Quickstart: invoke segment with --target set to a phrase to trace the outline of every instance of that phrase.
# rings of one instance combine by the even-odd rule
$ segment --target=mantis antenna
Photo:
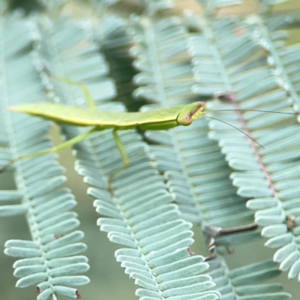
[[[264,149],[265,149],[263,145],[258,142],[258,141],[253,138],[248,134],[243,131],[237,127],[227,122],[217,118],[210,116],[209,116],[205,114],[205,117],[208,118],[213,119],[228,125],[234,128],[246,136],[254,142]]]

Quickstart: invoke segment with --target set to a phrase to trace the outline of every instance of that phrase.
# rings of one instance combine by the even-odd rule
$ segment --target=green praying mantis
[[[65,79],[57,78],[56,79],[72,85],[77,85],[82,91],[87,101],[89,108],[85,109],[66,105],[51,103],[37,103],[20,105],[9,107],[9,110],[23,113],[44,118],[58,123],[79,126],[88,126],[93,128],[59,145],[47,150],[39,152],[23,155],[12,161],[1,170],[2,172],[15,162],[22,159],[30,158],[55,152],[80,142],[95,132],[113,128],[112,133],[114,140],[123,160],[124,166],[112,175],[114,176],[129,165],[128,158],[123,145],[117,133],[120,130],[126,130],[138,127],[144,130],[163,130],[173,128],[177,126],[188,126],[204,112],[206,106],[205,102],[196,102],[186,105],[181,105],[162,108],[155,110],[143,112],[108,112],[98,111],[87,88],[82,84]]]
[[[52,153],[71,146],[82,141],[95,132],[113,128],[112,134],[123,161],[123,167],[111,175],[111,178],[129,165],[128,158],[123,145],[117,133],[120,130],[126,130],[138,127],[144,130],[165,130],[180,126],[187,126],[203,114],[206,107],[206,103],[200,101],[185,105],[172,106],[144,112],[108,112],[98,111],[92,98],[86,86],[80,83],[63,78],[53,77],[57,80],[72,85],[78,86],[82,91],[88,105],[88,109],[53,103],[36,103],[20,105],[9,107],[11,111],[23,113],[44,118],[58,123],[79,126],[93,127],[81,134],[59,145],[44,151],[23,155],[15,159],[0,169],[0,173],[4,172],[7,168],[17,161],[28,158],[31,158]],[[245,135],[263,148],[265,148],[249,135],[233,125],[219,119],[216,120],[233,127]],[[227,98],[232,97],[231,93],[223,93],[218,96]],[[274,113],[293,114],[295,113],[275,112],[271,112]],[[211,116],[205,116],[212,119],[217,119]],[[232,111],[232,109],[226,110],[221,111]]]

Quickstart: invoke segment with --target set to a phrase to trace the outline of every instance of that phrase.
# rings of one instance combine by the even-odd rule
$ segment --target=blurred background
[[[78,204],[75,210],[79,215],[81,225],[79,229],[85,232],[85,237],[83,241],[89,248],[85,254],[89,259],[91,268],[87,274],[91,280],[91,284],[78,288],[84,299],[93,300],[99,299],[104,300],[123,300],[138,299],[134,294],[136,287],[133,281],[129,279],[114,257],[114,252],[120,246],[110,243],[106,237],[106,233],[100,232],[96,225],[97,215],[92,205],[93,199],[86,194],[87,185],[83,183],[82,178],[73,170],[74,160],[70,149],[65,149],[59,153],[59,160],[65,168],[69,179],[65,185],[71,189],[76,196]],[[0,299],[12,300],[14,299],[31,300],[36,298],[34,288],[18,289],[14,287],[17,280],[13,275],[13,264],[16,259],[6,256],[1,250],[0,257]],[[253,255],[253,250],[249,249],[247,245],[236,247],[233,255],[227,255],[226,259],[230,267],[235,268],[244,264],[266,259],[272,256],[272,251],[263,246],[263,242],[257,242],[256,256]],[[31,239],[25,218],[16,217],[14,218],[0,218],[0,244],[4,245],[7,239]],[[243,5],[224,8],[219,11],[220,17],[224,15],[243,14],[256,11],[256,1],[245,0]],[[93,13],[84,5],[84,1],[73,1],[64,8],[67,12],[83,18]],[[288,281],[287,274],[283,273],[279,278],[275,278],[273,282],[281,282],[290,293],[294,295],[294,299],[299,299],[298,295],[300,290],[299,284],[296,280]],[[11,9],[22,8],[28,13],[42,7],[34,0],[15,0],[11,2]],[[194,228],[195,236],[195,243],[191,250],[197,254],[207,255],[207,251],[198,228]],[[0,189],[14,189],[13,173],[0,174]],[[137,6],[135,1],[120,1],[115,8],[124,14],[130,14]],[[177,1],[176,8],[179,13],[184,9],[189,9],[200,12],[200,7],[196,1]],[[276,10],[300,10],[300,0],[292,0],[277,6]],[[59,144],[60,140],[57,126],[53,126],[51,133],[55,144]],[[299,30],[293,30],[291,34],[291,43],[299,39],[300,34]],[[62,300],[70,298],[58,297]],[[250,260],[245,262],[245,256]]]

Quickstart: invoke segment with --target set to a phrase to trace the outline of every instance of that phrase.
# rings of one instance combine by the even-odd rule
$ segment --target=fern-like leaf
[[[46,299],[53,294],[68,296],[74,298],[79,296],[77,289],[69,286],[86,284],[90,280],[85,276],[76,275],[89,269],[86,257],[82,256],[73,256],[81,253],[86,249],[86,245],[80,242],[84,234],[80,231],[73,231],[79,224],[77,214],[69,211],[76,205],[74,198],[70,191],[61,186],[66,177],[62,176],[64,169],[57,164],[54,154],[47,156],[18,161],[14,164],[15,170],[16,191],[0,191],[1,198],[7,203],[20,201],[20,204],[6,205],[1,206],[1,216],[7,216],[25,214],[28,222],[32,240],[8,240],[5,245],[5,253],[10,256],[22,258],[14,264],[15,270],[14,274],[18,279],[16,287],[25,287],[37,284],[39,294],[38,300]],[[13,18],[13,20],[2,19],[2,34],[5,38],[1,41],[4,52],[1,57],[2,73],[1,107],[2,115],[1,122],[3,134],[3,143],[6,147],[1,151],[4,165],[13,159],[25,154],[43,150],[52,147],[49,138],[45,135],[49,127],[49,122],[43,120],[9,112],[6,106],[20,103],[37,102],[44,98],[43,89],[31,60],[31,53],[33,42],[30,38],[30,25],[27,20]]]
[[[252,17],[239,26],[235,21],[224,26],[224,21],[215,27],[214,35],[218,37],[216,48],[227,67],[230,71],[226,79],[228,88],[232,93],[228,103],[215,103],[209,107],[213,110],[219,110],[213,116],[225,121],[251,135],[256,141],[239,138],[240,133],[233,128],[214,120],[210,122],[211,138],[218,141],[231,168],[237,171],[230,175],[234,185],[238,188],[237,194],[246,198],[255,198],[246,203],[250,209],[259,210],[255,215],[256,224],[265,227],[261,235],[272,238],[265,244],[270,248],[282,248],[275,253],[274,260],[281,263],[280,270],[292,269],[288,277],[295,277],[299,271],[296,221],[293,225],[288,224],[290,218],[297,218],[297,207],[298,180],[292,170],[297,166],[298,131],[295,116],[291,115],[290,102],[287,97],[298,101],[298,96],[289,77],[289,72],[285,71],[284,64],[277,52],[276,44],[271,38],[278,39],[276,32],[269,34],[268,27],[257,17]],[[260,65],[254,61],[246,61],[249,51],[241,51],[241,46],[256,43],[252,50],[257,51],[257,61]],[[253,111],[243,112],[248,109],[253,110],[277,111],[283,114],[265,114],[261,112]],[[236,36],[237,28],[243,28],[242,36]],[[230,109],[235,110],[237,114],[222,112]],[[292,233],[288,233],[290,226],[295,227]],[[230,54],[226,49],[225,45],[231,49]],[[273,127],[278,128],[275,135]],[[294,174],[288,177],[283,174]],[[272,28],[278,29],[273,23]],[[265,148],[258,148],[261,144]],[[284,180],[289,179],[289,184]]]

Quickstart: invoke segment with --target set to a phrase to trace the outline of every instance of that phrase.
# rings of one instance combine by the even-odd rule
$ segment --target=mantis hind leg
[[[86,138],[91,134],[97,130],[96,127],[95,127],[90,130],[83,133],[69,140],[47,150],[39,152],[23,155],[13,160],[6,165],[1,169],[0,168],[0,173],[4,172],[9,167],[16,162],[23,159],[31,158],[48,154],[57,152],[58,151],[71,146],[75,144],[80,142]]]
[[[78,86],[81,90],[87,103],[89,108],[95,110],[97,109],[93,99],[88,89],[84,84],[74,81],[64,78],[56,77],[52,77],[56,80],[67,83],[67,84],[72,85]]]

